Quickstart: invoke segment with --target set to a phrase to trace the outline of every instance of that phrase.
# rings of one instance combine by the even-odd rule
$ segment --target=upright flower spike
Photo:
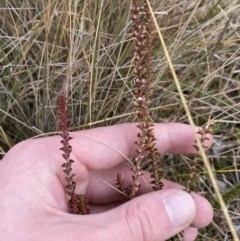
[[[73,138],[69,136],[69,126],[68,122],[69,122],[65,95],[59,93],[58,98],[58,104],[59,110],[58,114],[59,124],[59,128],[61,132],[60,136],[62,137],[61,144],[62,142],[62,147],[59,149],[63,151],[62,157],[64,158],[65,162],[62,164],[63,172],[67,175],[66,178],[68,184],[65,187],[70,198],[68,206],[69,208],[69,212],[75,214],[89,214],[89,210],[87,202],[86,197],[85,195],[79,195],[75,193],[76,185],[76,184],[73,179],[73,178],[76,174],[72,174],[72,163],[75,163],[74,162],[71,158],[70,160],[70,155],[72,151],[72,147],[69,143],[69,141]]]
[[[152,183],[154,185],[152,186],[153,190],[161,190],[163,185],[161,181],[162,176],[161,169],[161,165],[159,152],[155,146],[156,144],[156,140],[153,129],[153,124],[151,120],[149,115],[147,125],[148,127],[146,137],[147,135],[147,145],[148,157],[150,160],[150,168],[151,176],[153,179]],[[145,57],[146,65],[146,75],[147,83],[148,81],[150,87],[147,89],[148,93],[147,93],[150,103],[150,99],[151,95],[150,91],[153,87],[152,86],[153,79],[152,72],[153,74],[152,65],[152,38],[153,22],[150,10],[146,1],[145,2],[143,8],[143,10],[145,13],[146,42],[145,45],[146,59]]]
[[[133,14],[132,18],[134,31],[133,35],[136,39],[135,44],[135,66],[134,73],[136,77],[134,81],[134,85],[135,89],[134,92],[136,99],[134,103],[138,117],[139,123],[137,127],[142,131],[138,135],[138,140],[136,143],[138,146],[137,153],[137,157],[134,159],[135,163],[135,167],[131,168],[134,174],[132,178],[133,178],[133,184],[132,191],[130,195],[130,199],[136,196],[136,194],[140,188],[139,178],[142,174],[142,169],[141,165],[143,161],[146,157],[144,154],[146,133],[146,128],[145,123],[147,119],[148,115],[148,106],[149,102],[146,98],[146,92],[145,92],[147,85],[143,71],[144,65],[143,57],[144,53],[144,44],[145,38],[143,26],[139,15],[141,8],[137,5],[137,1],[133,0],[133,4],[131,9]]]
[[[69,120],[66,105],[66,99],[64,95],[59,93],[58,98],[58,103],[59,111],[58,115],[59,121],[59,128],[62,132],[60,135],[62,138],[61,142],[63,146],[59,149],[63,151],[62,155],[66,162],[62,164],[63,172],[66,173],[67,177],[66,176],[67,183],[68,183],[66,187],[68,195],[71,197],[73,196],[75,192],[76,184],[73,180],[73,176],[77,175],[72,173],[72,166],[71,166],[74,161],[70,159],[70,155],[72,151],[72,147],[69,143],[69,141],[73,138],[69,136],[68,125]]]
[[[193,146],[196,150],[197,152],[194,157],[191,163],[191,168],[190,172],[188,176],[188,179],[186,183],[186,191],[190,193],[191,192],[193,188],[192,189],[193,180],[196,174],[196,170],[197,162],[201,157],[201,153],[198,146],[197,147],[196,140],[195,139],[195,143]],[[209,117],[209,119],[207,123],[203,128],[199,128],[197,132],[200,136],[199,140],[203,148],[207,148],[207,146],[203,143],[207,140],[208,140],[207,134],[212,134],[212,131],[211,126],[215,124],[214,123]]]
[[[137,127],[141,130],[138,136],[138,141],[135,143],[138,145],[137,156],[135,159],[135,167],[132,169],[134,174],[133,177],[133,183],[132,193],[130,194],[130,198],[134,198],[140,187],[139,178],[142,174],[142,162],[147,159],[150,159],[150,171],[152,174],[153,181],[152,182],[154,191],[162,188],[162,184],[160,180],[162,175],[160,169],[160,163],[158,150],[155,148],[156,140],[154,135],[153,126],[150,116],[149,107],[151,95],[152,85],[152,33],[153,25],[150,11],[146,0],[141,8],[138,4],[136,0],[133,0],[133,4],[131,8],[132,14],[133,27],[134,31],[133,35],[135,39],[135,57],[134,61],[135,67],[134,72],[135,78],[133,82],[134,88],[134,93],[136,100],[134,103],[139,123]]]
[[[135,197],[140,188],[139,177],[143,176],[142,169],[142,165],[144,161],[150,161],[149,163],[153,187],[152,185],[153,190],[160,190],[163,185],[161,181],[162,174],[160,168],[161,165],[158,151],[156,147],[156,140],[153,128],[153,123],[150,117],[149,107],[151,100],[152,82],[152,34],[153,24],[149,7],[146,1],[144,1],[144,5],[140,7],[137,0],[133,0],[131,9],[132,13],[133,31],[133,36],[135,39],[134,74],[135,77],[133,81],[134,90],[133,91],[135,98],[134,104],[136,113],[138,118],[138,127],[141,131],[137,134],[138,140],[134,143],[138,146],[136,150],[137,154],[133,161],[135,165],[132,169],[133,173],[132,180],[133,178],[133,185],[130,185],[126,188],[120,174],[117,175],[116,186],[117,184],[119,190],[129,199],[131,199]]]

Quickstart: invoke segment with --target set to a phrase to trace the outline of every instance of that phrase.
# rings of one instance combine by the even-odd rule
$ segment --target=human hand
[[[195,239],[198,228],[208,225],[212,218],[213,212],[209,202],[204,198],[196,194],[188,195],[179,184],[163,180],[164,186],[163,190],[149,193],[149,190],[143,179],[141,185],[141,194],[146,193],[125,203],[120,203],[121,197],[119,193],[109,185],[115,186],[116,174],[120,172],[125,182],[131,182],[132,173],[129,169],[129,165],[122,164],[125,159],[122,154],[130,158],[134,156],[136,147],[134,143],[137,137],[138,130],[135,124],[123,124],[93,129],[69,134],[74,138],[70,142],[73,148],[71,159],[76,160],[73,164],[73,173],[78,173],[74,178],[77,186],[76,193],[86,195],[90,204],[90,215],[75,215],[67,213],[67,197],[63,188],[66,184],[65,175],[62,170],[61,166],[64,161],[61,150],[60,136],[48,137],[23,141],[12,148],[0,162],[0,188],[1,192],[0,213],[0,226],[1,240],[5,241],[14,240],[34,241],[43,240],[73,241],[77,240],[92,241],[120,241],[124,240],[135,241],[163,241],[184,230],[184,240],[190,241]],[[194,137],[191,126],[171,123],[169,124],[156,124],[154,129],[157,140],[157,147],[160,153],[169,152],[179,154],[188,154],[196,151],[193,147]],[[150,181],[150,175],[144,171],[144,178]],[[211,145],[211,136],[206,144]]]

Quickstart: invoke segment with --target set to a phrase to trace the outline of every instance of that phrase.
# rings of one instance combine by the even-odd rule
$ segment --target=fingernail
[[[192,197],[187,193],[183,191],[181,192],[177,192],[169,195],[164,201],[165,208],[173,227],[179,227],[188,225],[192,222],[195,215],[196,209],[194,201]]]

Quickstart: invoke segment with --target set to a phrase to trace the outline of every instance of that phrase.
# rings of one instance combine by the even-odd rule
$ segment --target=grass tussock
[[[130,5],[131,1],[124,1],[45,0],[25,1],[5,0],[0,2],[0,152],[3,156],[16,142],[42,134],[46,135],[57,130],[57,120],[56,111],[57,93],[64,91],[68,96],[69,109],[73,130],[120,123],[136,120],[133,110],[134,95],[132,91],[134,40],[132,36]],[[214,130],[214,146],[208,154],[217,182],[223,194],[239,183],[239,163],[240,115],[239,111],[240,91],[239,79],[240,75],[240,18],[240,0],[174,0],[166,1],[154,0],[152,7],[182,89],[195,124],[201,126],[208,121],[209,116],[215,121]],[[175,84],[156,31],[154,31],[153,47],[154,73],[154,88],[152,105],[152,119],[156,122],[177,122],[188,123],[187,117]],[[229,229],[221,212],[216,210],[215,218],[211,226],[201,231],[198,240],[231,240]],[[164,158],[164,173],[170,180],[184,182],[188,166],[184,169],[182,163],[190,164],[188,157],[179,158],[167,154]],[[199,162],[196,167],[196,190],[214,202],[215,196],[203,163]],[[239,201],[237,197],[227,204],[236,230],[240,228],[239,209]]]

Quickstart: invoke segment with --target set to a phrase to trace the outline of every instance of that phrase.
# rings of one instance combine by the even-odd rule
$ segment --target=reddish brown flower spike
[[[68,120],[68,115],[66,102],[66,98],[63,94],[59,94],[58,97],[58,106],[59,110],[58,114],[59,122],[59,129],[60,129],[62,133],[60,135],[62,139],[60,142],[63,146],[59,149],[63,152],[62,156],[66,162],[62,164],[63,171],[66,175],[67,186],[66,184],[65,188],[67,189],[67,193],[70,197],[69,206],[69,212],[75,214],[89,214],[89,210],[86,197],[85,195],[79,195],[75,193],[76,184],[73,179],[73,178],[76,174],[72,173],[72,163],[74,163],[74,160],[70,159],[70,155],[72,151],[72,147],[69,143],[69,141],[73,138],[69,136],[68,124],[69,118]]]

